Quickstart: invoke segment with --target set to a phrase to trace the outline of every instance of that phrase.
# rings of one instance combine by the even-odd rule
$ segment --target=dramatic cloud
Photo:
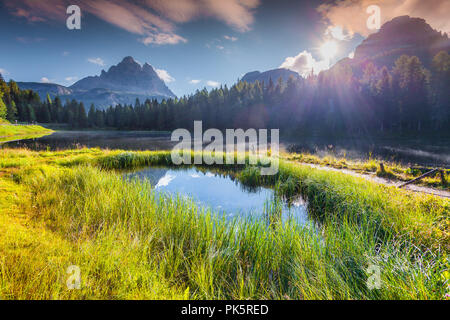
[[[208,0],[142,0],[138,2],[115,0],[78,0],[76,4],[80,7],[82,14],[87,12],[96,16],[101,19],[130,32],[142,36],[139,40],[145,44],[154,44],[158,45],[169,44],[175,44],[188,41],[181,36],[175,33],[176,24],[186,22],[203,17],[214,18],[223,22],[237,30],[243,32],[250,30],[250,26],[253,22],[253,11],[260,5],[260,0],[228,0],[224,1]],[[33,23],[53,20],[64,21],[67,17],[66,11],[67,7],[73,4],[71,0],[48,0],[44,1],[26,0],[3,0],[7,10],[17,17],[23,18]]]
[[[165,83],[169,83],[175,81],[175,80],[166,70],[160,69],[155,69],[155,71],[158,75],[160,79],[162,79]]]
[[[259,6],[260,0],[228,0],[224,1],[210,0],[146,0],[145,2],[148,6],[167,18],[177,23],[187,22],[202,16],[215,18],[226,23],[235,29],[242,32],[250,30],[250,25],[254,22],[253,14],[253,10]]]
[[[313,57],[311,53],[307,51],[303,51],[294,57],[287,57],[280,67],[294,71],[305,77],[311,73],[317,74],[321,71],[328,69],[330,66],[330,61],[326,60],[316,61]]]
[[[367,0],[344,0],[335,2],[335,4],[327,4],[319,6],[318,10],[330,25],[328,32],[337,39],[347,38],[352,36],[357,33],[363,36],[367,36],[375,30],[368,30],[367,21],[370,15],[366,10],[371,5],[376,5],[380,7],[381,11],[381,22],[382,24],[398,16],[407,15],[424,19],[435,29],[449,33],[450,31],[450,21],[448,14],[450,11],[450,1],[446,0],[385,0],[381,1]]]
[[[215,81],[210,80],[206,82],[207,86],[214,87],[219,87],[220,85],[220,83]]]
[[[99,65],[100,66],[104,66],[105,64],[103,59],[99,58],[90,58],[86,60],[88,61],[88,62]]]
[[[202,81],[200,80],[193,79],[188,82],[191,84],[198,84]]]

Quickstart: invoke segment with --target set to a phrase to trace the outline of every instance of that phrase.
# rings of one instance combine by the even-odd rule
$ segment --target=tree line
[[[0,78],[0,116],[10,121],[53,123],[66,123],[75,128],[110,128],[140,130],[173,130],[177,128],[192,129],[194,120],[203,120],[203,128],[277,128],[304,133],[336,133],[357,134],[369,132],[395,132],[450,131],[450,55],[443,50],[435,56],[429,70],[425,68],[418,57],[404,55],[398,58],[393,68],[384,67],[379,69],[372,63],[367,63],[358,74],[349,65],[338,63],[330,70],[298,80],[291,78],[285,82],[280,79],[276,81],[250,83],[239,81],[229,88],[225,85],[219,88],[198,90],[194,94],[173,99],[136,101],[134,105],[116,105],[100,111],[91,105],[87,113],[83,103],[74,100],[63,103],[58,97],[41,101],[37,93],[30,90],[20,90],[14,81],[5,82]]]

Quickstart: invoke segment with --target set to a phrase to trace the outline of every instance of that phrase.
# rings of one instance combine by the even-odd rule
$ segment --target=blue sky
[[[333,1],[237,0],[218,1],[214,0],[174,0],[170,2],[158,0],[131,1],[105,0],[96,1],[86,0],[78,1],[56,0],[41,1],[29,0],[0,0],[0,71],[7,80],[49,82],[69,85],[86,76],[95,75],[121,61],[124,56],[133,56],[139,63],[147,62],[157,69],[175,94],[180,95],[192,93],[197,89],[222,84],[230,85],[247,72],[256,70],[263,71],[283,66],[299,69],[298,62],[319,65],[324,59],[319,48],[330,39],[336,43],[337,52],[325,62],[329,64],[349,55],[365,36],[364,32],[355,32],[348,27],[342,30],[342,36],[337,38],[326,32],[332,26],[337,26],[329,8],[326,14],[316,9],[322,4],[330,4],[333,10],[338,10]],[[69,30],[66,26],[66,8],[69,3],[79,5],[82,13],[81,30]]]

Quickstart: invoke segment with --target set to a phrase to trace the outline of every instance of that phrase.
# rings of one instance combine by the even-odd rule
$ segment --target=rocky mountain
[[[246,73],[241,80],[251,83],[256,81],[263,82],[263,81],[267,84],[271,78],[273,82],[276,83],[280,77],[281,77],[285,83],[291,76],[297,80],[302,77],[296,72],[286,69],[281,68],[279,69],[275,69],[263,72],[255,71]]]
[[[118,65],[110,67],[106,73],[103,69],[100,76],[87,77],[73,84],[70,88],[76,91],[84,91],[101,88],[116,92],[124,92],[143,95],[156,96],[176,97],[159,77],[151,65],[146,63],[142,66],[135,61],[132,57],[128,56],[123,59]]]
[[[161,100],[167,98],[172,98],[176,96],[173,93],[159,77],[151,65],[146,63],[142,66],[131,57],[126,57],[117,65],[110,67],[108,71],[103,70],[99,76],[90,76],[82,79],[69,87],[53,84],[26,82],[19,82],[18,84],[21,89],[31,89],[39,94],[41,99],[45,99],[48,93],[51,97],[60,96],[62,100],[73,99],[84,103],[88,108],[92,103],[98,108],[104,108],[111,105],[124,104],[134,104],[137,97],[142,101],[148,98]]]
[[[337,63],[347,64],[353,67],[354,71],[359,72],[369,61],[379,68],[386,66],[391,69],[394,65],[396,60],[402,55],[417,56],[426,68],[430,68],[433,57],[440,51],[450,51],[450,40],[446,34],[433,29],[424,19],[405,16],[401,16],[393,19],[383,25],[377,33],[372,34],[363,41],[356,49],[353,59],[344,59]]]

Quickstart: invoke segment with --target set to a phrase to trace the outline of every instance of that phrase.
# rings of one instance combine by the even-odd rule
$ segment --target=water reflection
[[[405,165],[412,164],[427,166],[450,166],[450,146],[449,139],[445,137],[437,138],[372,138],[368,137],[362,138],[319,138],[309,137],[311,138],[296,139],[284,141],[287,152],[308,153],[316,155],[320,157],[331,156],[339,158],[366,160],[370,158],[401,163]]]
[[[203,172],[194,168],[184,169],[147,168],[126,175],[131,178],[148,179],[154,187],[155,191],[159,194],[164,194],[185,196],[193,199],[199,206],[212,209],[213,211],[223,215],[228,219],[237,217],[246,218],[266,218],[276,213],[283,222],[287,219],[292,219],[301,224],[307,223],[307,215],[306,206],[304,202],[300,200],[294,201],[289,205],[280,199],[275,197],[273,190],[261,187],[249,189],[230,177],[209,172]]]
[[[48,150],[65,150],[83,147],[109,149],[138,150],[165,150],[173,148],[175,143],[170,141],[170,133],[165,132],[137,131],[57,131],[50,135],[33,139],[25,139],[18,141],[9,142],[2,144],[2,147],[11,148],[26,148],[37,151]]]

